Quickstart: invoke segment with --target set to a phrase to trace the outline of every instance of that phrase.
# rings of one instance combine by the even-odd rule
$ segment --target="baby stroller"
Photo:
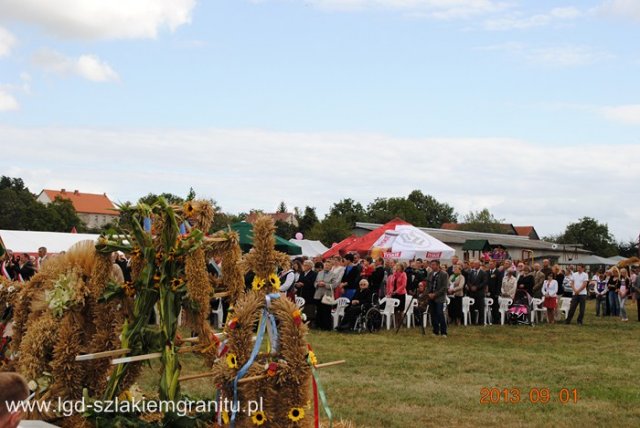
[[[531,325],[530,319],[530,315],[532,308],[531,303],[532,301],[531,297],[526,290],[518,289],[515,294],[513,303],[508,310],[507,320],[510,325]]]

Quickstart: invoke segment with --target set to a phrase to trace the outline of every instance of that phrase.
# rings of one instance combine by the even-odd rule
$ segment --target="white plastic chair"
[[[219,299],[215,299],[214,307],[212,307],[212,313],[214,316],[214,321],[218,329],[222,329],[223,325],[224,312],[223,307],[222,299],[218,298]]]
[[[546,308],[542,307],[543,299],[537,298],[533,298],[532,301],[531,322],[534,323],[538,322],[538,315],[540,315],[540,321],[541,323],[544,319],[544,313],[546,313]]]
[[[484,301],[485,305],[484,312],[484,325],[492,325],[492,313],[491,308],[494,302],[495,301],[491,298],[485,298]]]
[[[333,323],[333,327],[335,330],[338,326],[341,320],[344,316],[346,307],[350,305],[350,299],[345,297],[341,297],[336,300],[336,308],[332,311]]]
[[[569,316],[568,315],[570,308],[571,302],[571,298],[567,297],[564,297],[560,298],[560,306],[559,310],[563,315],[565,319]]]
[[[470,308],[475,304],[475,300],[476,299],[465,296],[462,300],[462,309],[464,325],[467,326],[469,322],[470,324],[471,322],[471,315]]]
[[[501,325],[504,325],[506,316],[506,314],[508,311],[509,307],[513,302],[512,298],[508,298],[498,297],[500,318]]]
[[[295,299],[295,303],[298,309],[302,310],[305,305],[306,302],[305,299],[299,296],[296,296]]]
[[[384,323],[386,319],[386,327],[389,331],[392,323],[394,328],[396,327],[394,313],[396,308],[400,306],[400,300],[392,298],[386,298],[386,297],[380,300],[380,305],[385,304],[385,306],[382,312],[383,322]]]
[[[416,297],[415,299],[411,300],[408,295],[406,299],[405,297],[405,304],[406,318],[407,328],[409,328],[415,325],[414,320],[414,308],[418,306],[418,301]]]

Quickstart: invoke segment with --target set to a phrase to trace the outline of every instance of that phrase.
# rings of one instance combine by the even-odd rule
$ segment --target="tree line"
[[[292,210],[298,222],[298,227],[283,221],[276,221],[277,234],[286,239],[293,238],[299,231],[308,239],[318,240],[329,246],[349,236],[356,222],[386,223],[397,216],[418,227],[440,228],[444,223],[458,223],[459,217],[452,206],[418,190],[414,190],[404,197],[377,198],[365,205],[350,198],[346,198],[334,203],[322,220],[318,216],[315,207],[309,206]],[[70,200],[57,198],[54,202],[44,205],[36,200],[37,196],[29,191],[22,179],[2,176],[0,180],[0,229],[69,232],[73,227],[79,232],[116,232],[119,224],[110,224],[99,230],[90,230],[81,222]],[[545,237],[542,239],[559,243],[581,245],[586,249],[605,257],[620,255],[627,257],[638,255],[638,243],[633,241],[617,242],[609,230],[608,225],[590,217],[584,217],[568,225],[562,233]],[[504,233],[504,219],[497,218],[486,208],[479,211],[472,211],[462,216],[459,228],[466,231]],[[210,200],[216,211],[211,232],[223,229],[236,222],[244,220],[257,210],[240,213],[225,213],[215,200]],[[156,194],[150,193],[137,201],[151,205],[160,195],[173,204],[182,204],[197,197],[191,188],[186,198],[169,193]],[[284,200],[278,205],[276,212],[289,212]],[[126,222],[126,218],[120,217],[119,223]]]

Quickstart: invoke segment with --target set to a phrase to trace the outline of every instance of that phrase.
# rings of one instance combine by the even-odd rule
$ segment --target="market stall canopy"
[[[325,259],[336,255],[340,255],[342,250],[358,239],[355,235],[352,235],[337,243],[324,253],[321,255]]]
[[[490,244],[488,240],[477,240],[467,239],[464,243],[462,247],[462,251],[489,251],[492,249]]]
[[[416,258],[421,258],[426,260],[443,259],[450,260],[455,254],[455,250],[447,245],[421,230],[411,225],[398,225],[392,230],[386,230],[373,245],[372,250],[372,254],[377,250],[381,250],[384,257],[402,260],[410,260]]]
[[[366,254],[372,249],[375,242],[388,230],[393,230],[400,225],[411,225],[398,217],[370,232],[358,238],[350,244],[339,251],[344,254],[351,252],[356,252],[362,254]]]
[[[231,229],[237,232],[239,236],[239,243],[241,248],[244,252],[248,252],[253,246],[253,225],[246,222],[239,222],[231,225]],[[301,255],[302,251],[301,247],[276,235],[275,238],[275,250],[291,255]]]
[[[95,242],[99,236],[98,234],[65,233],[59,232],[26,231],[10,230],[0,230],[0,252],[4,253],[7,249],[17,253],[26,253],[33,254],[37,253],[39,247],[46,247],[49,254],[55,254],[66,251],[76,243],[88,240]]]
[[[288,241],[301,247],[302,251],[302,255],[311,258],[315,257],[320,256],[330,249],[325,246],[319,241],[303,239],[299,240],[293,238]]]

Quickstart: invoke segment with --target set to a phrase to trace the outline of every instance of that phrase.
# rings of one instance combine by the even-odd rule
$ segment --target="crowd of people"
[[[297,295],[305,299],[304,311],[312,326],[322,330],[333,330],[331,314],[337,297],[346,297],[351,300],[337,331],[351,330],[362,305],[372,305],[374,300],[389,297],[400,300],[400,304],[395,311],[395,325],[401,324],[407,299],[417,299],[419,303],[416,313],[421,314],[429,308],[435,334],[446,336],[448,323],[463,324],[463,296],[474,298],[472,324],[485,324],[485,297],[493,300],[489,316],[496,324],[500,320],[499,297],[513,299],[519,291],[525,291],[529,297],[539,299],[546,310],[547,322],[554,323],[560,318],[558,300],[562,296],[571,297],[571,303],[565,323],[570,324],[578,311],[577,324],[583,324],[587,297],[592,296],[596,301],[596,316],[620,317],[621,321],[628,321],[626,301],[633,298],[638,308],[638,321],[640,321],[640,277],[637,266],[629,270],[615,267],[597,272],[590,277],[583,265],[562,267],[552,264],[546,259],[539,263],[514,262],[505,258],[464,261],[454,256],[449,264],[418,259],[408,262],[368,257],[362,258],[357,254],[330,257],[325,260],[300,258],[293,261],[291,269],[281,273],[281,292],[293,300]],[[248,276],[247,286],[251,283]]]

